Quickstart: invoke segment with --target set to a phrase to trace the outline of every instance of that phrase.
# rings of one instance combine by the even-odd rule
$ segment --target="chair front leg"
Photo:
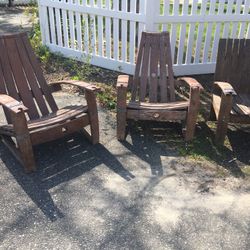
[[[126,88],[122,86],[117,88],[117,139],[121,141],[125,140],[126,132],[126,113],[127,109],[126,104],[126,100],[127,88]]]
[[[231,95],[226,95],[222,93],[221,99],[221,103],[218,118],[218,122],[216,131],[215,140],[216,144],[220,144],[220,145],[224,144],[225,137],[227,132],[228,123],[230,118],[230,113],[232,109],[232,100],[233,96]]]
[[[34,156],[32,144],[30,137],[30,135],[28,129],[27,122],[24,111],[20,111],[20,112],[11,115],[13,125],[15,133],[16,140],[19,153],[20,153],[20,158],[23,164],[25,172],[29,173],[35,171],[36,169],[35,159]]]
[[[91,136],[90,141],[91,139],[92,144],[98,144],[100,135],[99,134],[99,123],[97,105],[96,98],[96,94],[92,91],[85,89],[85,95],[88,107],[88,112],[90,123]]]
[[[190,102],[189,104],[187,118],[185,132],[185,141],[190,141],[193,139],[195,131],[196,123],[198,115],[200,104],[200,88],[198,87],[191,87],[190,90]]]

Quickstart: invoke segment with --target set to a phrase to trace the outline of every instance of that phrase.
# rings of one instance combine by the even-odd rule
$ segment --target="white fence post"
[[[159,7],[159,0],[144,0],[146,1],[145,18],[145,31],[149,32],[153,32],[155,31],[154,27],[156,11],[157,11],[157,7]]]

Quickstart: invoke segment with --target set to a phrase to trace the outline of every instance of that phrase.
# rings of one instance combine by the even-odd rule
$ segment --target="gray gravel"
[[[22,31],[28,31],[31,29],[32,25],[30,17],[24,13],[25,8],[23,7],[15,7],[9,8],[0,6],[0,34],[2,33],[6,33]]]
[[[36,147],[36,156],[38,164],[38,171],[30,175],[26,175],[4,146],[0,143],[0,169],[1,173],[0,182],[0,249],[157,249],[249,249],[250,195],[247,189],[241,188],[243,180],[230,177],[223,179],[216,177],[216,166],[208,165],[196,165],[192,162],[177,156],[175,152],[167,147],[167,142],[163,141],[164,135],[164,129],[160,139],[156,140],[148,130],[156,125],[148,125],[143,129],[131,128],[126,142],[122,144],[115,139],[115,117],[100,108],[101,144],[93,146],[83,137],[77,134],[71,137]],[[83,97],[61,93],[57,93],[56,98],[60,106],[73,103],[79,103]]]

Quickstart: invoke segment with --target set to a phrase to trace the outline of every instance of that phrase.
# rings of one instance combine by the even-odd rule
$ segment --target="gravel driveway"
[[[130,127],[131,132],[125,143],[118,142],[115,137],[115,117],[100,108],[101,145],[91,146],[86,139],[79,135],[39,146],[35,149],[38,163],[38,171],[30,175],[24,174],[22,168],[13,158],[5,147],[0,143],[0,169],[1,173],[0,182],[0,249],[158,249],[246,249],[250,248],[249,232],[250,218],[250,206],[249,181],[232,177],[221,178],[217,176],[216,166],[205,164],[197,164],[177,156],[175,151],[171,150],[163,140],[164,136],[164,130],[157,131],[157,126],[148,124],[143,129]],[[57,93],[56,98],[60,106],[73,102],[78,104],[83,97],[61,93]],[[158,140],[153,137],[156,133]]]
[[[230,175],[222,177],[218,175],[218,166],[205,162],[197,163],[178,156],[176,152],[168,146],[168,142],[164,140],[165,129],[155,124],[140,124],[136,127],[132,126],[126,142],[120,144],[115,137],[115,119],[114,115],[100,108],[101,144],[93,146],[83,137],[77,134],[71,137],[42,145],[35,148],[38,167],[38,171],[30,175],[24,174],[22,168],[13,158],[7,149],[0,142],[0,249],[138,249],[204,249],[214,250],[218,249],[246,250],[250,249],[250,186],[249,179],[235,178]],[[31,28],[28,19],[19,8],[10,13],[6,10],[0,8],[0,32],[18,31],[21,25],[26,29]],[[82,96],[60,93],[54,96],[61,107],[66,104],[82,102]],[[1,112],[0,121],[4,119]]]

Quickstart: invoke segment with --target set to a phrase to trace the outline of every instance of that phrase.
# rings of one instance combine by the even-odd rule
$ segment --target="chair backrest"
[[[142,35],[138,54],[135,72],[132,85],[132,101],[139,101],[143,102],[147,100],[154,103],[159,102],[170,102],[175,101],[174,77],[172,63],[172,62],[169,33],[165,32],[159,33],[149,33],[143,32]]]
[[[228,82],[233,86],[237,93],[250,94],[250,39],[220,39],[217,60],[215,76],[215,81],[224,81]]]
[[[56,111],[58,108],[44,77],[38,61],[32,49],[26,33],[19,33],[17,34],[0,35],[0,93],[7,94],[16,99],[23,102],[24,105],[29,108],[28,115],[30,119],[35,119]],[[9,122],[8,115],[5,109],[6,116]]]

